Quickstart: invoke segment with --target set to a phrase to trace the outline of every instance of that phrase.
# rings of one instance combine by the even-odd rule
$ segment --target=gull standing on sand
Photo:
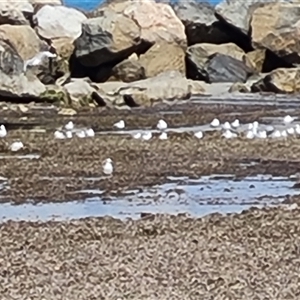
[[[140,139],[142,136],[143,135],[139,132],[136,133],[131,136],[135,139]]]
[[[201,131],[199,131],[195,133],[194,132],[194,136],[199,139],[202,139],[203,137],[203,132]]]
[[[157,124],[157,129],[162,130],[168,129],[166,128],[168,127],[166,122],[164,120],[160,119]]]
[[[295,129],[292,127],[291,127],[286,130],[289,135],[294,135],[295,133]]]
[[[23,143],[20,141],[15,141],[17,142],[13,142],[10,146],[9,148],[12,152],[16,152],[20,150],[24,147]]]
[[[87,137],[94,137],[95,135],[95,133],[93,129],[91,128],[87,129],[85,132]]]
[[[6,137],[7,133],[7,131],[4,125],[1,125],[0,128],[0,138],[2,138]]]
[[[216,118],[214,119],[213,120],[210,124],[210,126],[214,128],[220,126],[220,122],[219,119]]]
[[[228,129],[222,134],[222,138],[223,137],[227,139],[236,138],[237,136],[238,135],[232,132]]]
[[[102,168],[103,166],[103,173],[106,175],[111,175],[113,172],[113,162],[111,158],[107,158],[103,163]]]
[[[166,132],[162,132],[160,136],[159,137],[160,140],[167,140],[168,138],[167,133]]]
[[[285,116],[283,120],[284,124],[288,124],[292,123],[295,119],[296,118],[289,116],[291,115],[286,115],[288,116]]]
[[[80,130],[75,133],[78,138],[85,138],[86,136],[86,132],[84,130]]]
[[[239,127],[240,125],[239,119],[234,119],[236,120],[231,123],[232,128],[236,128],[235,129]]]
[[[73,130],[74,129],[74,125],[72,121],[70,121],[65,125],[65,129],[68,130]]]
[[[249,130],[246,135],[246,138],[249,139],[254,139],[255,135],[253,131]]]
[[[120,120],[120,121],[114,124],[113,126],[119,129],[124,129],[125,128],[125,124],[124,120]]]
[[[58,130],[57,129],[54,133],[55,140],[56,139],[65,139],[66,138],[63,132],[62,132]]]
[[[231,127],[230,123],[226,121],[222,126],[224,130],[225,129],[227,130],[231,129]]]
[[[74,136],[73,135],[72,131],[66,131],[65,136],[66,134],[66,138],[70,139]]]
[[[40,52],[32,58],[24,62],[24,72],[26,72],[26,71],[29,66],[36,66],[40,65],[45,58],[54,58],[58,56],[56,54],[49,51],[42,51],[44,52]]]
[[[149,132],[143,133],[142,138],[143,140],[148,141],[152,138],[152,134],[149,130]]]

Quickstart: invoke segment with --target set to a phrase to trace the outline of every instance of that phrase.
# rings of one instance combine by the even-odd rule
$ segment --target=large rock
[[[33,5],[32,5],[30,0],[14,1],[16,0],[8,0],[4,1],[1,1],[0,4],[0,11],[9,11],[14,10],[19,11],[26,15],[31,16],[34,12],[34,10]]]
[[[0,96],[6,98],[20,98],[20,100],[23,98],[38,98],[40,94],[45,91],[45,86],[38,80],[36,76],[25,76],[23,69],[23,60],[14,48],[9,42],[0,39]]]
[[[29,25],[29,21],[27,20],[22,12],[23,11],[18,10],[14,8],[7,8],[9,9],[0,10],[0,25],[6,24],[13,25]]]
[[[100,93],[105,101],[112,103],[116,106],[125,106],[123,95],[131,95],[137,105],[151,106],[159,102],[176,100],[187,99],[193,95],[203,94],[205,91],[202,84],[185,78],[179,71],[168,71],[154,77],[130,83],[112,82],[97,84]]]
[[[59,38],[63,37],[67,38],[71,38],[74,40],[80,36],[81,32],[82,22],[86,20],[86,16],[81,12],[73,8],[69,8],[64,6],[59,6],[45,5],[34,15],[33,20],[36,25],[36,29],[39,35],[44,38],[49,39]]]
[[[270,1],[264,0],[249,0],[245,1],[241,0],[223,0],[215,7],[215,11],[217,18],[221,20],[234,27],[244,34],[248,35],[250,27],[250,21],[253,7],[258,6],[262,3],[267,3]],[[281,0],[275,0],[272,2],[277,2]]]
[[[134,21],[141,29],[141,38],[145,41],[151,44],[161,41],[165,41],[171,43],[176,43],[185,48],[187,44],[184,25],[181,22],[170,5],[162,3],[157,3],[153,0],[149,0],[145,1],[135,1],[113,2],[108,6],[118,13],[122,13]]]
[[[146,77],[145,73],[145,69],[139,61],[131,59],[126,59],[120,63],[115,66],[112,70],[112,75],[110,79],[111,80],[115,81],[132,82],[147,78]]]
[[[252,69],[247,66],[244,62],[236,59],[228,55],[221,54],[217,53],[210,57],[208,62],[205,67],[206,75],[206,79],[209,83],[222,82],[246,82],[249,77],[254,73]]]
[[[278,56],[284,59],[287,63],[294,64],[300,64],[300,42],[299,44],[300,36],[300,2],[297,3],[270,3],[262,5],[253,11],[251,23],[252,35],[252,43],[254,47],[262,49],[265,48],[270,50]]]
[[[253,63],[248,59],[243,50],[236,45],[232,43],[225,44],[219,45],[204,43],[200,44],[196,44],[188,48],[187,53],[187,74],[189,78],[196,80],[204,80],[209,82],[208,68],[210,60],[217,54],[222,54],[222,57],[220,56],[214,59],[212,66],[218,61],[217,65],[225,63],[226,61],[229,62],[229,59],[226,59],[224,56],[228,56],[242,63],[246,66],[253,70]],[[230,60],[232,64],[234,60]],[[226,66],[223,67],[227,68]]]
[[[185,51],[177,44],[172,44],[165,42],[159,42],[154,45],[144,54],[140,56],[139,61],[145,69],[145,74],[147,78],[154,77],[159,74],[166,71],[176,70],[185,75]]]
[[[140,44],[140,28],[134,21],[129,18],[117,13],[110,9],[105,9],[101,17],[93,18],[84,21],[82,25],[82,34],[75,42],[75,55],[82,65],[89,67],[95,67],[105,63],[121,61],[126,58],[135,51],[136,47]]]
[[[185,31],[187,36],[188,45],[193,45],[199,43],[211,43],[218,44],[230,42],[231,38],[221,29],[221,25],[215,16],[215,11],[213,6],[209,3],[205,2],[180,0],[174,4],[173,8],[177,16],[181,20],[185,27]]]
[[[91,86],[89,81],[88,80],[80,79],[71,79],[71,82],[68,83],[64,85],[64,87],[71,102],[72,103],[70,103],[72,107],[78,107],[87,106],[92,103],[93,103],[93,99],[92,95],[96,92],[96,89]]]
[[[246,54],[246,55],[251,62],[253,62],[253,65],[256,71],[259,72],[263,72],[264,65],[266,57],[266,49],[256,49],[258,50],[251,51]]]
[[[28,25],[0,25],[0,39],[9,41],[23,60],[27,60],[35,56],[39,52],[41,51],[43,44],[33,29]]]
[[[281,68],[273,71],[269,74],[252,85],[251,90],[254,92],[270,92],[287,94],[294,93],[300,93],[300,68],[293,68],[287,69]]]

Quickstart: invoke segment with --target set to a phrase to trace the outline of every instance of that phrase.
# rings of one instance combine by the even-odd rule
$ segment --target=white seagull
[[[222,135],[222,137],[226,138],[227,139],[236,138],[237,136],[238,135],[234,133],[227,129]]]
[[[120,121],[114,124],[113,126],[119,129],[124,129],[125,128],[125,124],[124,120],[120,120]]]
[[[159,137],[160,140],[167,140],[168,138],[167,133],[166,132],[162,132],[160,136]]]
[[[65,136],[66,134],[66,138],[70,139],[74,136],[73,135],[72,131],[66,131]]]
[[[145,132],[147,133],[143,133],[142,138],[143,140],[147,141],[151,139],[152,137],[152,133],[150,132]]]
[[[65,129],[68,130],[73,130],[74,129],[74,125],[72,121],[70,121],[65,125]]]
[[[13,142],[10,146],[9,148],[12,152],[16,152],[20,150],[24,147],[23,143],[20,141],[15,141],[17,142]]]
[[[288,115],[284,117],[283,121],[285,124],[289,124],[293,122],[295,119],[296,118],[289,116],[291,115]]]
[[[0,128],[0,138],[4,138],[7,134],[7,131],[4,125],[1,125]]]
[[[140,139],[142,136],[143,135],[139,132],[136,133],[131,136],[135,139]]]
[[[233,128],[238,128],[240,125],[239,119],[234,119],[236,120],[232,122],[231,125]]]
[[[56,139],[65,139],[66,137],[63,132],[62,132],[58,130],[57,129],[54,133],[55,140]]]
[[[220,126],[220,122],[219,119],[216,118],[214,119],[213,120],[210,124],[211,127],[216,127]]]
[[[194,136],[199,139],[202,139],[203,137],[204,136],[202,131],[197,131],[199,132],[194,133]]]
[[[166,122],[164,120],[160,119],[157,124],[157,129],[162,130],[168,129],[166,128],[168,127]]]
[[[95,135],[95,133],[93,129],[91,128],[87,129],[85,132],[87,137],[94,137]]]
[[[113,172],[113,163],[111,158],[107,158],[103,163],[102,168],[103,166],[103,173],[106,175],[111,175]]]
[[[40,52],[32,58],[25,61],[24,64],[24,72],[26,72],[27,68],[30,66],[36,66],[40,65],[45,58],[54,58],[58,56],[56,54],[49,51],[42,51],[44,52]]]
[[[222,128],[228,130],[231,129],[231,126],[229,122],[225,122],[222,127],[224,127]]]
[[[83,130],[78,131],[76,132],[76,136],[79,138],[85,138],[86,136],[86,132]]]

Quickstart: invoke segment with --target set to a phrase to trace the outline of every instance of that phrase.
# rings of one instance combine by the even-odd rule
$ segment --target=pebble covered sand
[[[66,222],[31,223],[24,222],[8,222],[0,226],[1,247],[0,252],[0,291],[2,299],[299,299],[300,294],[299,275],[300,261],[299,257],[300,229],[299,222],[300,210],[268,209],[263,210],[251,209],[250,211],[237,215],[222,216],[217,214],[198,219],[193,219],[186,216],[150,215],[136,221],[128,220],[123,222],[112,218],[95,218]]]
[[[142,214],[138,220],[105,217],[42,222],[2,220],[0,224],[0,299],[90,299],[148,299],[300,299],[299,272],[300,210],[295,203],[299,203],[299,196],[293,193],[293,197],[285,197],[284,205],[276,207],[252,208],[239,214],[222,215],[217,213],[194,219],[186,214],[172,215],[156,215]],[[101,113],[94,117],[82,113],[73,118],[74,124],[94,128],[96,134],[93,139],[54,140],[54,124],[64,125],[69,118],[55,115],[43,116],[44,123],[39,122],[39,115],[29,115],[26,121],[8,111],[1,116],[9,124],[7,137],[1,140],[0,147],[2,180],[7,177],[7,183],[1,191],[1,202],[10,200],[17,204],[23,203],[31,198],[36,202],[74,201],[74,191],[83,188],[102,188],[108,195],[119,194],[128,189],[165,182],[168,176],[184,175],[194,178],[207,174],[222,174],[235,173],[237,181],[248,175],[270,174],[277,176],[287,176],[296,174],[300,164],[297,155],[300,145],[298,137],[280,140],[247,140],[240,138],[233,140],[222,139],[219,132],[206,133],[201,141],[188,132],[171,134],[167,141],[161,141],[156,137],[147,142],[123,136],[100,135],[101,130],[107,130],[120,119],[124,119],[129,128],[154,128],[159,116],[149,115],[145,110],[143,117],[135,116],[128,117],[125,111],[101,119]],[[238,115],[230,115],[230,109],[210,106],[199,110],[192,108],[183,112],[178,118],[170,116],[165,118],[170,126],[177,127],[209,123],[216,115],[222,122],[235,119]],[[280,117],[286,114],[277,110],[250,107],[237,109],[241,123],[262,121],[263,116]],[[102,169],[102,161],[110,156],[115,164],[115,173],[110,177],[105,179],[95,179],[88,184],[81,177],[98,175]],[[20,152],[11,154],[7,149],[7,145],[18,138],[22,139],[25,147]],[[17,159],[18,155],[35,154],[41,155],[38,159]],[[229,198],[231,189],[223,191]],[[297,189],[296,181],[293,190]]]

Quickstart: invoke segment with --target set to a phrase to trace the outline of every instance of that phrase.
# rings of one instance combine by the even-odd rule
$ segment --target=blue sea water
[[[63,0],[64,5],[71,7],[78,8],[82,10],[88,11],[92,10],[97,7],[97,6],[103,2],[103,0]],[[210,0],[212,1],[207,1],[215,4],[221,1],[218,0]],[[143,0],[146,1],[148,0]],[[205,2],[207,2],[206,0]]]

